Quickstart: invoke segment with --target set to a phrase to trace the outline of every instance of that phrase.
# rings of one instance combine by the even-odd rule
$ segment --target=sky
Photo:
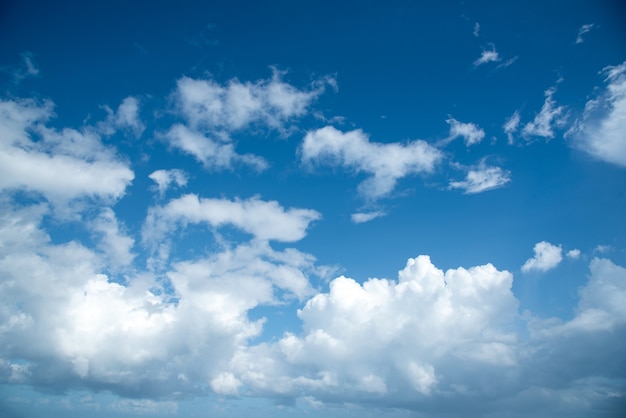
[[[626,406],[626,112],[626,11],[619,1],[272,1],[52,2],[2,1],[0,16],[0,416],[11,418],[68,417],[440,417],[622,417]]]

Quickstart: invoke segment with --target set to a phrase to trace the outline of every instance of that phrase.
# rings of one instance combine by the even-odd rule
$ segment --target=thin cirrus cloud
[[[358,189],[361,195],[368,199],[374,200],[386,196],[392,192],[398,180],[412,174],[430,173],[443,157],[441,151],[421,140],[417,140],[406,143],[379,143],[371,142],[366,134],[360,130],[355,130],[343,133],[330,125],[307,133],[300,147],[302,163],[309,164],[338,166],[369,174],[369,178],[359,184]]]
[[[525,124],[521,131],[522,136],[527,139],[534,137],[541,137],[547,139],[552,139],[555,135],[555,128],[561,128],[566,124],[567,118],[566,110],[564,106],[557,106],[553,97],[556,92],[556,87],[551,87],[544,92],[545,100],[540,111],[535,116],[533,120]]]
[[[590,31],[594,28],[595,24],[591,23],[593,24],[585,24],[581,26],[578,32],[577,37],[575,43],[578,44],[582,44],[584,41],[584,35]]]
[[[383,211],[371,211],[367,212],[359,212],[351,214],[351,221],[356,224],[369,222],[377,218],[385,216],[387,214]]]

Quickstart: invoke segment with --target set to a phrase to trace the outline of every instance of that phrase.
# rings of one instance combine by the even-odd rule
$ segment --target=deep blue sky
[[[8,1],[0,6],[0,348],[0,416],[162,416],[395,415],[542,416],[617,416],[626,405],[625,364],[612,355],[626,348],[626,61],[625,9],[618,1],[334,2],[76,2]]]

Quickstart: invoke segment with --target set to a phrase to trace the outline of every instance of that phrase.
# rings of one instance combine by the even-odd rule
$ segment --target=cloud
[[[527,123],[523,128],[521,132],[525,138],[534,137],[542,137],[548,139],[554,138],[554,127],[561,127],[565,124],[567,116],[564,114],[565,108],[564,106],[556,106],[556,101],[552,98],[556,91],[556,87],[553,87],[545,91],[545,100],[541,110],[535,117],[533,121]]]
[[[123,267],[130,266],[136,256],[131,252],[134,245],[134,239],[127,235],[124,231],[122,226],[111,208],[103,208],[96,219],[90,225],[94,233],[100,236],[99,244],[98,245],[105,255],[108,264],[114,272]]]
[[[519,112],[516,110],[511,117],[507,120],[503,126],[503,130],[507,135],[509,145],[514,143],[514,135],[517,131],[521,120]]]
[[[601,73],[605,75],[606,89],[598,97],[587,102],[582,118],[576,122],[573,128],[567,134],[573,136],[576,146],[599,160],[626,168],[626,62],[616,66],[605,67]]]
[[[95,197],[111,200],[119,199],[135,176],[128,165],[117,156],[114,150],[103,145],[98,135],[91,129],[87,128],[83,131],[67,128],[59,131],[49,128],[45,124],[53,115],[51,102],[38,103],[32,99],[0,101],[0,190],[16,190],[21,189],[38,193],[59,205],[80,197]]]
[[[377,218],[382,217],[386,215],[386,213],[382,211],[373,211],[369,212],[364,212],[354,213],[351,215],[351,219],[353,223],[365,223]]]
[[[491,62],[495,62],[500,61],[501,58],[499,56],[493,44],[491,44],[491,50],[489,50],[483,49],[481,56],[475,61],[474,60],[474,65],[475,67]]]
[[[188,180],[187,176],[184,171],[178,169],[174,169],[168,170],[160,169],[162,170],[157,170],[151,173],[148,177],[156,183],[156,187],[158,191],[160,196],[162,197],[170,186],[170,184],[174,184],[179,187],[183,187],[186,186]]]
[[[479,37],[480,25],[477,21],[474,26],[473,33],[474,37]]]
[[[463,189],[465,194],[474,194],[502,187],[511,181],[510,172],[498,167],[487,166],[483,161],[477,166],[469,170],[464,181],[451,181],[449,185],[449,189]]]
[[[233,144],[229,142],[220,142],[210,138],[201,133],[192,130],[181,124],[176,124],[164,135],[170,145],[183,151],[195,157],[206,169],[213,170],[219,170],[230,169],[235,162],[250,166],[258,171],[262,171],[268,167],[266,160],[261,157],[250,154],[237,154]]]
[[[244,83],[234,78],[224,85],[210,79],[201,80],[184,77],[178,80],[174,96],[179,110],[192,129],[214,131],[231,132],[247,128],[253,124],[260,124],[273,129],[283,130],[287,122],[296,117],[303,116],[312,102],[324,92],[326,85],[334,85],[334,80],[329,77],[317,80],[307,89],[301,90],[281,80],[283,73],[274,69],[272,79]]]
[[[582,252],[578,249],[575,249],[568,251],[566,254],[567,257],[573,259],[577,259],[580,257],[581,253]]]
[[[139,117],[139,100],[134,97],[126,97],[118,107],[117,111],[112,111],[109,107],[105,106],[104,108],[108,115],[106,120],[100,123],[98,126],[101,132],[105,135],[111,135],[120,129],[128,129],[133,132],[135,137],[139,138],[145,129],[145,126]]]
[[[216,228],[225,225],[231,225],[248,233],[261,240],[275,240],[285,242],[294,242],[303,238],[310,223],[322,217],[318,212],[308,209],[291,208],[286,211],[277,201],[263,201],[256,197],[244,200],[237,200],[200,198],[194,194],[188,194],[179,198],[171,200],[164,206],[155,206],[150,208],[143,229],[143,239],[147,242],[158,242],[166,234],[176,229],[180,225],[205,223]]]
[[[470,146],[481,142],[485,135],[484,130],[472,123],[462,123],[453,118],[450,118],[445,121],[450,125],[449,137],[442,143],[447,143],[459,137],[463,137],[466,146]]]
[[[562,261],[562,250],[561,246],[556,246],[546,241],[542,241],[534,245],[534,257],[527,260],[521,268],[523,272],[528,272],[534,270],[542,271],[544,272],[554,268]]]
[[[330,126],[307,133],[301,145],[300,150],[302,161],[306,164],[316,163],[350,168],[358,172],[364,172],[372,175],[359,185],[359,192],[368,199],[377,199],[385,196],[392,192],[398,179],[409,175],[431,172],[443,156],[439,150],[424,141],[417,140],[406,143],[375,143],[370,141],[367,135],[360,130],[355,130],[344,133]]]
[[[596,25],[592,23],[593,24],[585,24],[580,27],[576,40],[575,44],[580,44],[584,42],[583,35],[589,32]]]

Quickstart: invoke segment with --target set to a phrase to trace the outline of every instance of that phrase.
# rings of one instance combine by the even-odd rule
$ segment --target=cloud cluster
[[[421,140],[417,140],[406,143],[375,143],[370,141],[367,135],[360,130],[355,130],[344,133],[331,126],[327,126],[318,130],[307,132],[300,149],[302,161],[307,164],[340,166],[372,175],[358,186],[359,192],[368,199],[377,199],[385,196],[392,192],[400,178],[413,174],[427,173],[432,171],[437,163],[442,159],[443,155],[438,149]]]
[[[287,125],[296,118],[304,116],[312,102],[323,93],[328,85],[336,87],[335,80],[329,77],[316,80],[306,89],[300,89],[282,80],[283,73],[274,69],[273,75],[270,79],[253,82],[242,82],[234,78],[223,85],[212,79],[195,79],[183,77],[177,81],[176,89],[173,95],[177,111],[187,124],[176,124],[164,135],[164,139],[172,146],[192,155],[208,169],[221,170],[229,168],[237,161],[260,170],[267,168],[267,162],[261,157],[249,154],[241,155],[236,152],[232,135],[245,129],[269,129],[277,131],[283,136],[292,129]]]
[[[43,195],[48,200],[61,204],[82,197],[95,197],[107,200],[119,199],[135,176],[126,162],[119,158],[114,151],[103,144],[95,130],[87,127],[80,131],[68,128],[59,131],[45,126],[53,114],[53,105],[50,101],[41,103],[29,99],[0,101],[0,190],[25,190]]]

